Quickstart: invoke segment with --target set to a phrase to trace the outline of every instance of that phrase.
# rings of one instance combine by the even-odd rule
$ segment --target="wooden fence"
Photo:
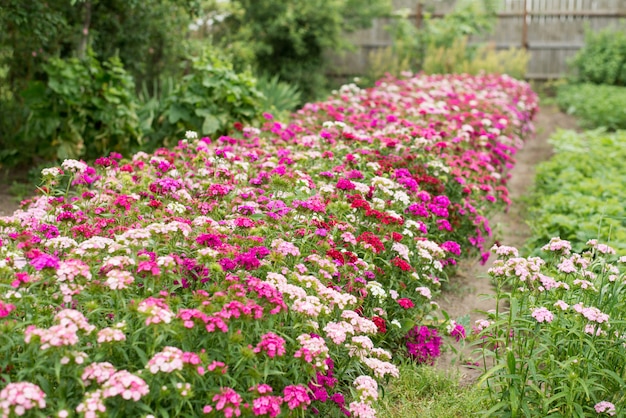
[[[584,44],[585,26],[595,31],[611,26],[626,31],[626,0],[501,0],[500,9],[494,31],[488,35],[470,39],[470,43],[494,42],[498,49],[507,49],[511,47],[522,47],[530,51],[531,57],[525,78],[544,80],[562,77],[567,73],[567,62]],[[393,41],[386,28],[392,23],[392,18],[380,18],[375,20],[372,28],[347,35],[348,39],[356,46],[356,51],[331,55],[331,76],[347,77],[367,73],[370,52],[376,49],[391,46]],[[433,18],[440,18],[453,9],[456,0],[393,0],[394,10],[405,9],[409,11],[407,18],[417,26],[425,13],[430,13]]]

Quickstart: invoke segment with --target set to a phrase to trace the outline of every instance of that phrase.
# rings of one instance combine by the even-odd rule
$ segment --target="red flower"
[[[373,318],[372,316],[372,321],[374,322],[378,329],[379,333],[383,334],[387,332],[386,322],[384,319],[378,316],[374,316]]]
[[[392,264],[398,267],[403,271],[412,271],[412,268],[410,264],[403,259],[398,257],[395,258],[391,260]]]

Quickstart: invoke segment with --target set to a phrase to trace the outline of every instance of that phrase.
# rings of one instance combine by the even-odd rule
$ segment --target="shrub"
[[[570,67],[574,69],[576,78],[579,82],[622,86],[626,86],[626,31],[614,28],[607,28],[600,31],[594,31],[588,28],[585,33],[585,45],[576,55],[570,63]]]
[[[29,144],[29,152],[48,160],[83,157],[89,159],[94,159],[111,151],[127,153],[138,144],[140,139],[139,122],[133,80],[125,71],[119,59],[115,57],[101,63],[92,55],[83,60],[52,58],[45,66],[47,82],[34,82],[22,93],[30,113],[23,135],[25,143]]]
[[[564,111],[578,117],[581,125],[586,128],[597,128],[604,127],[610,130],[626,129],[626,87],[598,85],[590,84],[565,84],[557,88],[557,104]]]
[[[256,81],[249,72],[237,73],[228,62],[209,54],[205,54],[191,59],[190,73],[183,77],[174,87],[170,86],[167,96],[162,93],[157,102],[144,102],[150,110],[144,113],[152,123],[146,133],[148,146],[153,149],[163,145],[171,145],[190,128],[204,136],[212,136],[224,134],[231,129],[234,122],[249,123],[260,118],[262,110],[263,95],[256,87]],[[145,126],[149,125],[146,121]]]
[[[521,79],[525,76],[530,55],[528,51],[518,48],[513,48],[503,51],[497,51],[494,44],[487,44],[477,48],[473,53],[467,44],[467,37],[456,40],[450,47],[429,47],[425,59],[423,69],[426,73],[433,74],[463,73],[472,74],[486,73],[501,74],[506,74],[516,78]]]

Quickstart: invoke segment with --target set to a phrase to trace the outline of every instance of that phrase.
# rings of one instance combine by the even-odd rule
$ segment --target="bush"
[[[592,129],[595,128],[604,127],[610,130],[626,129],[626,87],[609,86],[589,84],[565,84],[557,88],[557,104],[562,110],[579,118],[580,123],[583,127]]]
[[[448,47],[436,47],[431,45],[428,49],[424,63],[423,70],[429,74],[442,74],[457,73],[478,74],[482,72],[496,74],[506,74],[522,80],[526,73],[528,61],[530,60],[530,53],[520,48],[513,48],[503,51],[497,51],[494,44],[487,44],[477,48],[473,53],[467,44],[467,38],[460,38]]]
[[[587,29],[585,35],[585,45],[575,56],[570,65],[576,72],[575,77],[579,82],[622,86],[626,86],[626,31],[612,28],[607,28],[598,32]]]
[[[234,122],[247,123],[260,119],[262,111],[263,96],[256,87],[256,81],[249,72],[237,73],[229,63],[215,56],[205,54],[191,59],[190,73],[184,76],[177,84],[166,89],[170,94],[160,96],[155,102],[144,102],[149,111],[143,111],[142,115],[147,118],[142,125],[148,129],[145,133],[147,137],[146,145],[152,149],[164,145],[172,145],[190,129],[206,136],[218,136],[227,132]]]
[[[92,55],[83,60],[73,58],[64,60],[57,58],[52,59],[44,66],[47,76],[47,82],[34,82],[22,93],[30,113],[23,135],[25,143],[29,144],[28,152],[48,160],[71,158],[79,158],[94,159],[111,151],[127,153],[138,144],[141,137],[133,79],[127,74],[118,58],[114,57],[101,63]]]

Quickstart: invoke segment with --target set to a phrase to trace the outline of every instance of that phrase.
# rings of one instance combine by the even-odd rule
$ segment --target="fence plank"
[[[626,31],[626,24],[620,20],[626,18],[626,0],[501,0],[502,5],[493,33],[469,39],[470,44],[493,42],[498,49],[521,46],[523,41],[524,19],[524,1],[527,6],[527,45],[531,56],[526,77],[543,79],[561,77],[567,74],[567,60],[575,54],[584,44],[584,26],[596,31],[610,26]],[[375,20],[372,28],[355,32],[346,36],[356,47],[356,51],[338,54],[330,53],[326,56],[330,61],[331,75],[356,76],[367,73],[370,52],[392,45],[393,39],[386,28],[393,22],[393,18],[380,18]],[[441,17],[453,10],[457,0],[422,0],[421,10],[432,14],[433,18]],[[418,21],[418,0],[392,0],[394,10],[406,9],[410,12],[408,18],[415,25]]]

